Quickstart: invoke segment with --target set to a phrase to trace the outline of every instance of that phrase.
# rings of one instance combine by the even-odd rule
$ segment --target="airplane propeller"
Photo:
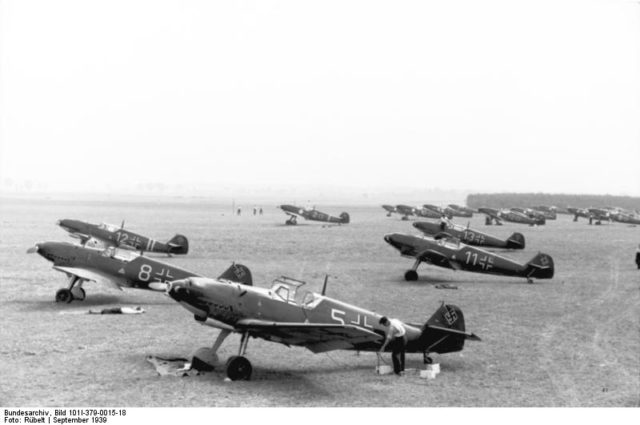
[[[37,244],[32,247],[30,247],[27,251],[28,254],[37,253],[39,251],[39,247],[38,244]]]

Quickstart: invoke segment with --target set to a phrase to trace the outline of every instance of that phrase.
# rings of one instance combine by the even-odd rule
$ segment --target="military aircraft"
[[[578,217],[590,218],[590,212],[586,209],[583,208],[567,207],[567,209],[570,214],[574,215],[574,217],[573,222],[578,221]]]
[[[640,215],[636,214],[626,211],[622,211],[611,214],[611,219],[617,222],[623,223],[630,224],[640,225]]]
[[[498,210],[491,208],[478,208],[479,212],[484,213],[487,218],[484,224],[490,225],[493,219],[497,225],[503,224],[500,222],[503,221],[526,224],[531,226],[536,225],[542,225],[546,223],[544,217],[536,219],[528,217],[526,214],[511,210]]]
[[[157,253],[178,254],[182,255],[188,253],[189,247],[187,238],[183,235],[177,234],[166,243],[160,242],[137,234],[124,229],[124,220],[120,227],[106,223],[94,224],[72,219],[62,219],[57,222],[58,225],[68,232],[73,237],[80,239],[83,245],[93,238],[109,246],[139,251],[143,253],[144,251]]]
[[[491,235],[453,223],[415,222],[413,226],[423,232],[425,235],[434,237],[435,239],[448,238],[453,238],[469,245],[511,249],[524,249],[525,245],[525,238],[521,233],[515,232],[510,237],[505,240],[500,239]]]
[[[409,216],[417,215],[416,214],[416,209],[417,208],[406,205],[398,204],[400,205],[396,205],[396,212],[402,215],[402,220],[408,220]]]
[[[437,218],[444,216],[445,216],[449,219],[453,217],[453,216],[446,211],[446,210],[435,205],[428,204],[424,204],[423,207],[424,209],[428,210],[430,218]],[[438,216],[434,217],[434,214]]]
[[[538,206],[534,206],[529,209],[543,214],[545,217],[545,219],[554,220],[556,220],[558,211],[557,207],[553,206],[547,206],[542,205]]]
[[[291,205],[282,205],[278,206],[290,217],[285,223],[289,225],[296,225],[298,216],[302,217],[306,220],[318,221],[323,222],[342,224],[348,224],[350,220],[349,214],[345,212],[341,213],[339,217],[335,217],[319,211],[314,208],[303,208]]]
[[[242,334],[238,354],[231,357],[226,361],[226,375],[232,380],[249,380],[252,372],[252,365],[245,356],[250,336],[283,344],[305,347],[314,353],[320,353],[338,349],[364,351],[379,351],[385,339],[385,328],[378,323],[382,315],[324,296],[327,282],[326,277],[322,294],[300,289],[306,282],[284,277],[276,279],[270,289],[233,283],[224,280],[193,277],[170,282],[166,293],[193,314],[196,321],[221,330],[212,347],[196,350],[193,361],[214,368],[218,362],[217,351],[225,339],[233,332]],[[430,353],[447,353],[461,351],[466,339],[480,340],[475,334],[465,332],[464,316],[458,307],[444,304],[423,324],[406,323],[406,353],[423,353],[425,363],[431,362]]]
[[[391,217],[392,213],[398,212],[395,206],[384,204],[386,205],[382,205],[382,208],[386,210],[384,211],[387,211],[387,217]]]
[[[37,253],[53,263],[53,269],[65,273],[69,279],[69,283],[67,287],[58,290],[55,297],[56,302],[69,303],[74,300],[83,301],[86,297],[86,293],[82,285],[88,281],[107,283],[118,289],[125,287],[163,291],[166,287],[166,282],[178,279],[200,275],[144,256],[117,250],[112,247],[105,250],[96,249],[64,242],[42,242],[36,244],[26,252],[31,253]],[[228,280],[241,281],[246,284],[251,284],[251,275],[247,268],[239,264],[234,264],[220,277]]]
[[[600,208],[588,208],[587,210],[589,213],[589,224],[591,224],[592,220],[596,220],[596,224],[598,225],[602,224],[602,221],[606,221],[610,223],[612,220],[612,216],[611,211],[606,209]]]
[[[468,208],[459,206],[454,204],[449,204],[445,210],[451,216],[458,217],[462,217],[469,218],[473,217],[473,213],[474,211]]]
[[[384,240],[398,250],[402,256],[415,258],[414,267],[405,273],[405,280],[414,281],[418,279],[417,268],[423,262],[450,269],[509,276],[525,277],[530,284],[533,278],[542,279],[551,279],[554,274],[554,264],[550,255],[539,253],[532,260],[525,264],[520,264],[512,260],[478,248],[445,238],[437,240],[433,238],[416,236],[406,234],[394,233],[385,235]]]
[[[547,217],[547,213],[529,208],[523,208],[515,207],[510,209],[510,211],[516,212],[524,215],[534,220],[542,221],[546,222]],[[549,217],[553,216],[550,213],[549,215]],[[554,219],[555,219],[555,215],[553,215]]]

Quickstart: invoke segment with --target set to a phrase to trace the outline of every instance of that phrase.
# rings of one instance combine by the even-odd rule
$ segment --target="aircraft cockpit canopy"
[[[288,303],[299,305],[304,307],[311,308],[315,306],[319,300],[318,296],[313,292],[305,290],[299,290],[306,282],[283,276],[281,276],[273,281],[270,291],[273,295],[274,298]]]
[[[101,229],[113,232],[113,231],[117,231],[119,228],[119,226],[107,223],[101,223],[97,226]]]

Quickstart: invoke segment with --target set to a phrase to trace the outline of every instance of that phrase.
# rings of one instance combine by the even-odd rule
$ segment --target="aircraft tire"
[[[405,273],[404,277],[406,281],[416,281],[418,278],[418,273],[414,270],[409,270]]]
[[[228,359],[227,365],[227,375],[232,381],[241,380],[249,380],[251,376],[252,371],[252,367],[250,362],[246,358],[242,356],[233,356]]]
[[[65,288],[61,288],[63,289],[59,289],[56,293],[56,297],[55,298],[56,302],[65,303],[71,303],[73,300],[73,295],[70,290],[69,290]]]

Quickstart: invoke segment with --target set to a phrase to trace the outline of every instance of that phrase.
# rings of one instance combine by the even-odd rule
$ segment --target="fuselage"
[[[385,241],[400,251],[401,255],[414,258],[422,258],[431,264],[446,268],[455,268],[450,265],[453,261],[463,270],[473,272],[513,276],[524,276],[528,267],[502,256],[492,253],[461,243],[456,243],[443,239],[437,240],[427,237],[422,237],[397,233],[384,236]],[[446,258],[448,262],[427,259],[427,258]],[[440,255],[429,257],[428,250],[438,253]]]
[[[110,246],[120,247],[140,251],[164,253],[170,253],[171,249],[167,244],[154,240],[115,226],[103,223],[98,225],[77,220],[69,219],[63,219],[57,222],[62,228],[74,236],[82,238],[86,236],[96,239]]]
[[[174,280],[198,275],[192,272],[143,256],[136,256],[128,258],[117,255],[114,250],[100,250],[76,245],[64,242],[44,242],[36,244],[38,253],[58,267],[86,269],[110,276],[117,285],[122,286],[149,289],[149,284],[156,282],[165,283]]]
[[[447,224],[443,230],[441,223],[423,222],[415,222],[413,226],[429,236],[435,236],[444,233],[448,234],[458,239],[465,244],[477,246],[488,246],[500,248],[508,248],[508,242],[482,232],[468,228],[455,224]]]
[[[293,291],[291,287],[276,284],[270,289],[244,285],[224,280],[206,279],[188,279],[172,283],[168,293],[173,298],[200,319],[209,318],[233,329],[237,322],[244,319],[254,319],[281,324],[296,323],[353,325],[375,332],[384,337],[387,329],[378,323],[382,315],[315,293],[308,291]],[[404,323],[407,333],[407,352],[423,352],[425,347],[420,345],[421,328]],[[363,351],[379,350],[384,338],[377,342],[358,343],[348,348]],[[276,342],[285,342],[279,339],[277,335],[260,333],[253,336]],[[301,337],[300,344],[292,345],[303,345],[305,339]],[[286,342],[291,344],[291,339]]]

